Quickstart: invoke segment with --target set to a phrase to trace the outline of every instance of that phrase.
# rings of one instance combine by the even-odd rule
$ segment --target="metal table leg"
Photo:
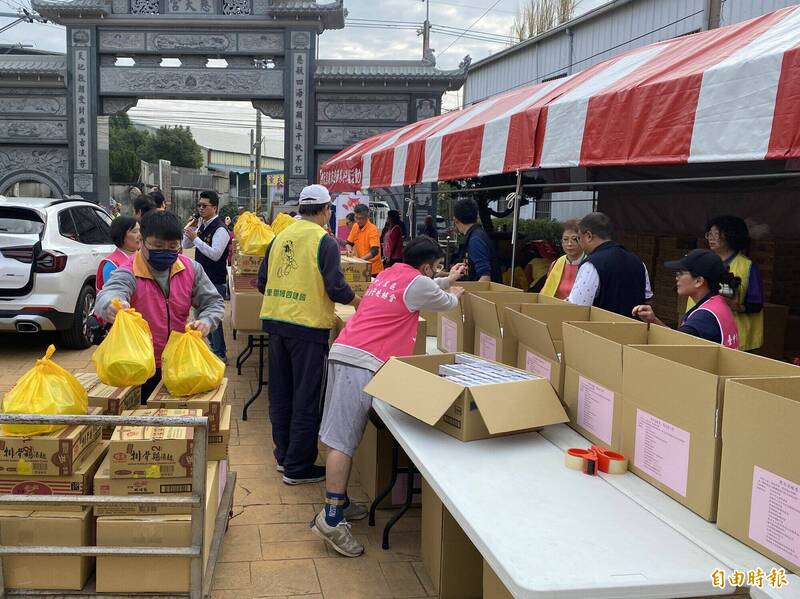
[[[247,414],[249,407],[259,396],[268,382],[264,380],[264,350],[268,348],[268,339],[267,335],[260,335],[257,340],[254,340],[252,336],[250,338],[254,343],[257,342],[257,346],[259,351],[258,362],[258,386],[252,397],[247,401],[243,409],[242,420],[247,421]]]
[[[247,344],[237,357],[236,364],[237,370],[237,374],[240,375],[242,374],[242,367],[251,355],[254,347],[254,339],[253,335],[248,335]]]
[[[399,450],[399,446],[393,438],[392,451],[391,479],[387,485],[375,499],[370,506],[368,525],[375,527],[375,514],[378,506],[392,491],[397,480],[398,472]]]

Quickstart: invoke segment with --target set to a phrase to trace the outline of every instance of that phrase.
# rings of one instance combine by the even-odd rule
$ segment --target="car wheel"
[[[73,322],[70,328],[61,333],[62,344],[67,348],[72,349],[86,349],[92,344],[92,334],[90,328],[89,320],[93,313],[95,301],[95,289],[87,285],[82,289],[77,302]]]

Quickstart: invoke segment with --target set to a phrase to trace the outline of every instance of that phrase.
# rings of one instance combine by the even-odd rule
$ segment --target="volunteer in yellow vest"
[[[329,334],[334,322],[334,303],[358,305],[359,300],[347,283],[341,270],[338,243],[322,228],[331,218],[331,199],[328,190],[320,185],[311,185],[302,190],[299,201],[299,221],[279,233],[268,248],[258,275],[258,288],[264,295],[261,313],[264,331],[269,333],[269,409],[277,470],[283,473],[283,482],[290,485],[318,482],[325,479],[325,468],[314,464],[317,458],[317,442],[321,413],[321,394],[327,360]]]
[[[577,220],[568,220],[564,224],[561,242],[565,254],[553,262],[544,285],[540,293],[552,297],[564,300],[569,296],[576,278],[578,270],[586,258],[580,243],[580,234]]]
[[[738,330],[740,349],[746,351],[758,349],[763,345],[763,285],[761,275],[756,265],[742,253],[747,250],[750,240],[749,232],[746,223],[741,218],[734,216],[719,216],[709,221],[706,227],[706,237],[710,249],[720,257],[728,269],[742,283],[730,289],[730,293],[726,293],[726,288],[719,293],[727,298],[729,305],[734,314]],[[694,304],[690,299],[688,306],[690,310]]]

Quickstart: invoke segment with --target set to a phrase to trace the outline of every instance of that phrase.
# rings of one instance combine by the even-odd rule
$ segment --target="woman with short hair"
[[[139,230],[139,222],[136,218],[127,216],[120,216],[112,221],[110,228],[111,239],[117,249],[101,261],[97,271],[96,280],[96,290],[100,291],[111,274],[115,270],[141,247],[141,236]]]

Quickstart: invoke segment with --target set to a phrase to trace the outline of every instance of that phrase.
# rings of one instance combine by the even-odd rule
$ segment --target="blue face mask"
[[[157,271],[165,271],[171,268],[178,258],[178,251],[174,250],[148,250],[148,262],[153,269]]]

